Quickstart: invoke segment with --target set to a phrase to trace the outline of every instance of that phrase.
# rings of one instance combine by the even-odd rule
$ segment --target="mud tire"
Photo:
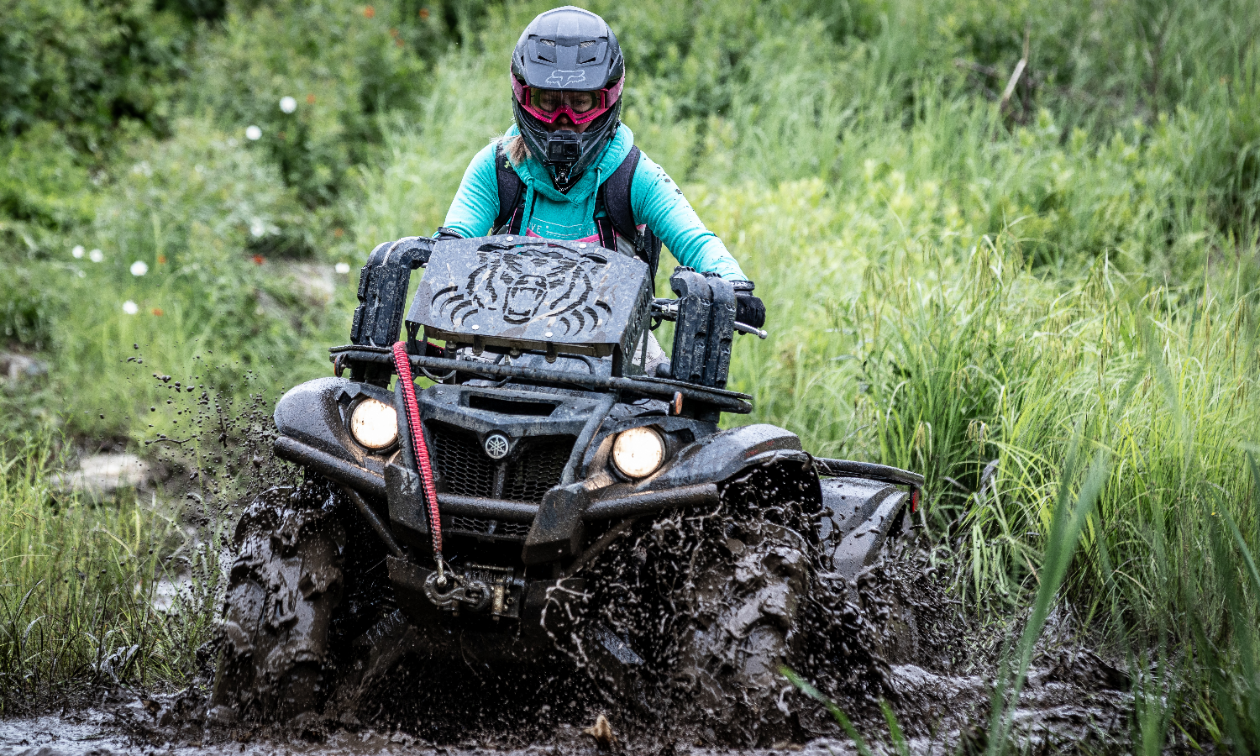
[[[802,739],[795,711],[789,704],[790,684],[779,672],[784,665],[806,674],[808,623],[812,592],[818,583],[821,552],[814,535],[818,508],[817,480],[794,461],[759,467],[721,487],[721,503],[711,511],[672,511],[638,521],[579,573],[586,587],[579,605],[572,610],[583,621],[606,631],[586,634],[584,645],[571,655],[591,674],[602,695],[628,718],[656,728],[664,721],[672,736],[729,746],[752,747]],[[642,661],[627,664],[619,653],[600,653],[601,635],[629,648]],[[565,648],[565,635],[557,632],[558,646]]]
[[[273,488],[256,497],[245,510],[237,526],[234,541],[236,556],[232,565],[225,600],[220,656],[211,701],[212,707],[228,707],[238,716],[265,720],[284,719],[319,708],[329,687],[329,630],[342,593],[345,532],[333,514],[338,495],[324,482],[309,482],[297,488]]]
[[[784,700],[791,687],[779,670],[792,665],[798,647],[800,618],[811,575],[807,544],[802,536],[787,528],[764,521],[742,531],[739,538],[726,541],[732,558],[710,565],[696,585],[696,594],[707,597],[680,646],[674,695],[676,701],[687,701],[701,710],[706,727],[727,742],[762,745],[795,737],[795,728]]]

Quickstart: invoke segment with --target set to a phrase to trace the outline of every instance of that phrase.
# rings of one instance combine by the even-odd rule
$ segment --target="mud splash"
[[[630,679],[615,676],[563,640],[538,674],[507,677],[469,658],[432,659],[415,653],[355,701],[278,725],[222,721],[211,715],[209,693],[217,644],[202,647],[183,691],[114,689],[92,697],[91,704],[40,717],[0,721],[0,752],[45,754],[187,752],[214,747],[246,753],[457,753],[595,753],[601,748],[585,731],[603,714],[611,724],[614,751],[630,753],[757,753],[788,748],[806,753],[855,753],[822,706],[792,688],[773,668],[759,671],[765,689],[740,702],[715,695],[705,681],[767,646],[778,648],[793,667],[833,698],[875,743],[889,732],[880,702],[890,705],[913,753],[932,754],[982,749],[1004,632],[974,626],[946,593],[944,573],[932,565],[948,558],[911,545],[864,572],[853,585],[828,573],[802,523],[810,517],[787,499],[778,511],[747,518],[752,499],[722,511],[671,515],[633,524],[584,570],[592,588],[586,617],[625,637],[633,627],[659,627],[654,647],[635,649],[664,669],[697,671],[681,681],[675,675]],[[227,555],[219,551],[247,502],[271,485],[300,483],[301,471],[272,457],[271,404],[260,396],[237,406],[194,382],[155,373],[154,380],[182,404],[188,437],[156,436],[148,445],[163,473],[165,497],[182,501],[180,512],[196,547],[172,555],[169,570],[207,593],[183,605],[221,608]],[[1024,748],[1106,750],[1118,741],[1132,706],[1123,676],[1085,648],[1044,640],[1016,716],[1016,739]],[[720,745],[751,721],[774,724],[738,740],[763,746],[733,750]],[[748,491],[776,490],[780,482],[748,481]],[[651,591],[660,584],[680,588],[667,598]]]
[[[425,716],[406,706],[379,713],[372,723],[291,722],[281,725],[246,727],[217,725],[206,717],[206,694],[193,690],[170,695],[147,695],[121,689],[103,693],[90,707],[37,717],[0,721],[0,756],[75,756],[90,754],[204,753],[208,750],[250,754],[295,753],[333,756],[363,754],[594,754],[606,752],[585,731],[607,704],[588,698],[586,706],[553,711],[538,695],[505,702],[502,691],[485,690],[482,697],[467,679],[455,698],[482,711],[487,704],[510,705],[535,717],[533,726],[522,726],[522,718],[511,714],[453,721],[448,728],[425,727]],[[1014,751],[1036,753],[1102,753],[1123,751],[1125,718],[1132,709],[1131,696],[1113,688],[1123,682],[1116,671],[1085,648],[1063,647],[1040,653],[1015,716]],[[889,667],[890,703],[907,737],[908,752],[924,756],[982,752],[993,679],[989,674],[942,675],[910,663]],[[834,727],[831,733],[800,743],[774,743],[768,747],[733,749],[706,745],[702,733],[664,735],[630,726],[614,711],[609,713],[615,740],[610,750],[616,753],[690,754],[697,756],[798,752],[804,754],[856,754],[858,749]],[[882,716],[863,709],[859,701],[850,701],[850,712],[876,753],[893,753]],[[402,671],[391,683],[418,687],[410,672]],[[805,708],[811,703],[802,697],[796,704]],[[554,699],[557,688],[541,692]]]
[[[583,732],[603,713],[611,722],[612,752],[668,754],[762,754],[789,750],[809,754],[850,754],[858,752],[813,700],[787,688],[784,702],[801,716],[812,716],[820,729],[810,738],[765,744],[764,748],[728,748],[712,745],[719,735],[707,731],[693,701],[673,700],[670,722],[647,719],[571,673],[530,679],[498,679],[462,659],[450,659],[443,665],[405,662],[380,683],[375,693],[335,719],[307,716],[279,724],[221,723],[210,715],[207,674],[183,692],[162,695],[120,688],[104,691],[88,706],[39,717],[0,722],[0,755],[148,754],[156,750],[180,755],[216,750],[253,754],[287,752],[308,754],[423,753],[601,754],[597,741]],[[942,580],[923,566],[929,562],[925,553],[911,550],[865,572],[859,582],[857,608],[911,602],[928,619],[917,626],[921,644],[915,658],[883,667],[879,688],[836,697],[873,745],[887,743],[888,727],[879,708],[880,699],[888,701],[907,736],[909,753],[931,755],[982,751],[999,648],[1003,634],[969,625],[941,590]],[[1044,641],[1015,717],[1016,750],[1036,753],[1105,752],[1122,747],[1125,719],[1132,706],[1123,674],[1071,640],[1071,618],[1059,617],[1056,633]],[[634,540],[628,540],[626,553],[635,554]]]

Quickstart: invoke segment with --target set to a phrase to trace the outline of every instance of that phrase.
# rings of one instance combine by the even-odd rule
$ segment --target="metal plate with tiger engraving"
[[[619,351],[628,358],[640,344],[649,319],[652,294],[646,263],[589,243],[565,242],[521,237],[498,236],[472,240],[440,241],[434,249],[406,320],[424,326],[426,338],[482,348],[532,349],[604,357]]]

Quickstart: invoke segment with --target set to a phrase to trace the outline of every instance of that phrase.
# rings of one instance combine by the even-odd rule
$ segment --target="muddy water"
[[[835,734],[805,742],[783,743],[779,749],[737,750],[711,747],[712,734],[667,722],[627,722],[618,711],[605,711],[593,700],[556,706],[548,716],[505,718],[500,726],[442,727],[440,736],[416,717],[364,717],[364,722],[289,723],[279,728],[255,728],[209,723],[205,694],[175,696],[126,691],[103,692],[94,706],[0,721],[0,755],[193,753],[294,754],[442,753],[596,754],[604,751],[584,732],[601,712],[609,716],[615,737],[611,752],[667,754],[719,754],[784,752],[849,754],[857,752],[816,703],[783,683],[782,702],[819,732]],[[962,616],[922,557],[908,556],[868,575],[856,607],[846,602],[827,623],[879,632],[864,619],[886,612],[885,603],[894,599],[917,616],[915,653],[880,657],[887,645],[873,636],[850,643],[842,662],[830,646],[810,677],[839,698],[842,708],[876,744],[889,733],[877,700],[889,702],[914,754],[941,754],[983,750],[1000,650],[1013,631],[975,628]],[[1063,620],[1041,647],[1015,717],[1015,740],[1024,748],[1054,752],[1111,750],[1126,738],[1126,716],[1132,708],[1123,676],[1085,649],[1071,644],[1070,622]],[[159,438],[157,458],[168,474],[167,495],[187,501],[186,524],[200,529],[235,519],[237,503],[259,488],[293,476],[294,471],[276,463],[269,453],[269,407],[260,402],[241,409],[222,405],[199,386],[190,424],[209,454],[206,464],[193,465],[182,443]],[[179,384],[168,376],[153,376],[178,396]],[[672,713],[686,719],[688,706],[684,701]],[[515,705],[540,706],[538,700],[523,700]],[[872,674],[853,669],[866,664]]]
[[[301,731],[241,732],[174,715],[181,703],[174,697],[134,697],[118,692],[94,708],[0,721],[0,756],[86,756],[201,753],[354,755],[363,754],[440,754],[451,756],[482,754],[593,754],[605,753],[580,723],[558,723],[550,733],[527,745],[514,744],[508,734],[474,736],[438,745],[418,739],[402,730],[338,729],[317,736]],[[1073,671],[1062,668],[1063,656],[1051,669],[1034,669],[1014,718],[1017,749],[1048,753],[1107,752],[1124,746],[1126,715],[1132,704],[1127,694],[1107,689],[1105,680],[1097,677],[1097,662],[1086,652]],[[982,731],[987,718],[991,679],[981,676],[939,676],[910,664],[892,667],[899,723],[907,730],[909,751],[916,755],[935,756],[985,748]],[[665,743],[646,735],[617,737],[610,750],[615,753],[693,754],[699,756],[796,752],[803,754],[857,754],[856,748],[836,727],[836,736],[766,749],[716,749],[680,739]],[[870,743],[876,752],[892,752],[877,734],[888,730],[871,720],[858,722],[860,729],[874,734]]]

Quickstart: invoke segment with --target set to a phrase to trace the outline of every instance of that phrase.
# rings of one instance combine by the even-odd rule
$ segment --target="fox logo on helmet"
[[[544,83],[547,85],[558,89],[585,82],[587,73],[583,70],[553,70]]]
[[[563,88],[582,83],[586,81],[586,72],[583,70],[553,70],[544,83],[554,88]]]

